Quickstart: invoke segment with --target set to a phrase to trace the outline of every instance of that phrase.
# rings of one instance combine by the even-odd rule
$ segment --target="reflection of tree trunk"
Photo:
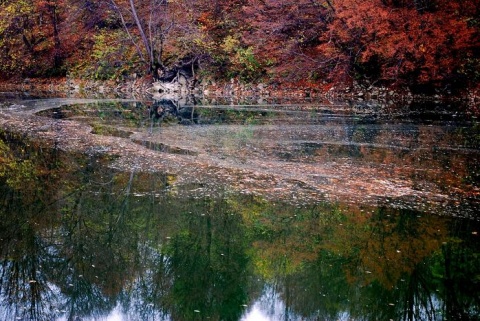
[[[292,304],[290,298],[290,284],[289,279],[287,276],[285,279],[285,297],[284,304],[285,302],[284,320],[287,321],[289,320],[289,312],[291,304]],[[285,272],[286,274],[286,271]]]
[[[209,213],[207,215],[207,221],[206,225],[207,229],[206,234],[206,242],[207,250],[206,248],[208,255],[210,261],[211,258],[211,253],[212,235],[212,226],[211,217]]]
[[[415,278],[416,274],[415,271],[410,277],[409,279],[408,288],[406,292],[405,302],[406,306],[405,307],[403,320],[408,321],[413,321],[414,319],[415,299],[416,277]]]
[[[435,314],[436,308],[433,302],[432,297],[435,292],[434,290],[429,288],[427,282],[424,278],[419,276],[418,279],[419,279],[419,283],[422,287],[423,289],[424,299],[422,302],[425,308],[425,312],[428,318],[428,320],[435,320]],[[421,300],[423,298],[420,291],[419,291],[418,296]]]
[[[425,278],[424,273],[430,273],[423,270],[422,267],[417,266],[410,276],[404,300],[405,303],[402,320],[407,321],[413,321],[423,317],[427,320],[435,320],[436,309],[438,308],[433,301],[435,291],[429,287],[427,280]]]
[[[127,211],[128,209],[128,201],[130,196],[131,188],[133,184],[133,182],[135,171],[131,171],[129,181],[125,189],[125,197],[122,203],[121,211],[120,212],[116,222],[116,225],[118,225],[121,219]]]
[[[453,315],[452,313],[454,309],[454,302],[455,298],[454,298],[452,289],[451,270],[451,258],[450,247],[446,244],[442,249],[444,257],[444,261],[445,267],[444,271],[445,275],[444,274],[445,297],[446,315]]]
[[[448,244],[443,246],[442,250],[444,258],[445,270],[444,268],[445,273],[444,278],[445,296],[444,300],[445,300],[446,315],[451,317],[453,321],[453,319],[462,319],[462,312],[457,301],[455,287],[451,268],[452,266],[452,248]]]

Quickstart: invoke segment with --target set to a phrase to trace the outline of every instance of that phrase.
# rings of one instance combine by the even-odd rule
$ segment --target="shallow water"
[[[335,104],[241,105],[180,106],[173,101],[139,102],[108,102],[59,106],[84,101],[44,100],[1,109],[6,121],[0,135],[0,318],[7,320],[331,320],[475,320],[480,313],[480,280],[479,125],[474,116],[436,105],[433,112],[424,112],[414,105],[392,111],[367,105]]]

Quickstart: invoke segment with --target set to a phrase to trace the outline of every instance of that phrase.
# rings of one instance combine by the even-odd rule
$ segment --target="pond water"
[[[0,107],[0,320],[436,320],[480,320],[480,126],[476,117],[458,106],[414,104],[393,109],[364,103],[312,103],[272,105],[183,105],[171,100],[98,102],[61,100],[16,101],[16,105]]]

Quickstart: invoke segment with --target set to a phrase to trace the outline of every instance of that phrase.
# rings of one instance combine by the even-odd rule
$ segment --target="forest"
[[[37,78],[65,78],[124,81],[132,77],[155,78],[165,77],[173,70],[183,69],[196,79],[208,78],[223,81],[234,79],[246,83],[310,84],[315,85],[348,84],[354,82],[371,86],[403,87],[413,90],[461,91],[467,88],[478,88],[480,77],[480,0],[204,0],[0,0],[0,80],[7,81]]]

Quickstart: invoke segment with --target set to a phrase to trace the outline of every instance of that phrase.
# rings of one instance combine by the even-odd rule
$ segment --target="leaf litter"
[[[149,128],[136,128],[117,126],[115,130],[131,133],[127,138],[116,135],[95,135],[91,125],[78,119],[55,119],[38,116],[35,112],[73,103],[88,103],[92,100],[48,100],[21,106],[0,109],[0,128],[23,133],[64,151],[107,154],[115,157],[110,166],[123,171],[162,172],[176,176],[173,185],[177,193],[204,196],[227,190],[236,193],[255,195],[274,201],[282,201],[300,206],[323,202],[337,202],[387,206],[455,216],[475,217],[479,207],[480,189],[476,182],[465,182],[466,171],[473,166],[469,159],[478,160],[479,151],[475,149],[458,148],[454,138],[440,126],[424,125],[413,126],[400,123],[352,123],[350,117],[330,118],[320,123],[282,122],[275,119],[261,124],[215,124],[182,126],[178,125]],[[462,174],[455,175],[451,169],[452,165]],[[192,190],[180,187],[195,186]],[[450,162],[450,166],[444,166],[444,162]]]

